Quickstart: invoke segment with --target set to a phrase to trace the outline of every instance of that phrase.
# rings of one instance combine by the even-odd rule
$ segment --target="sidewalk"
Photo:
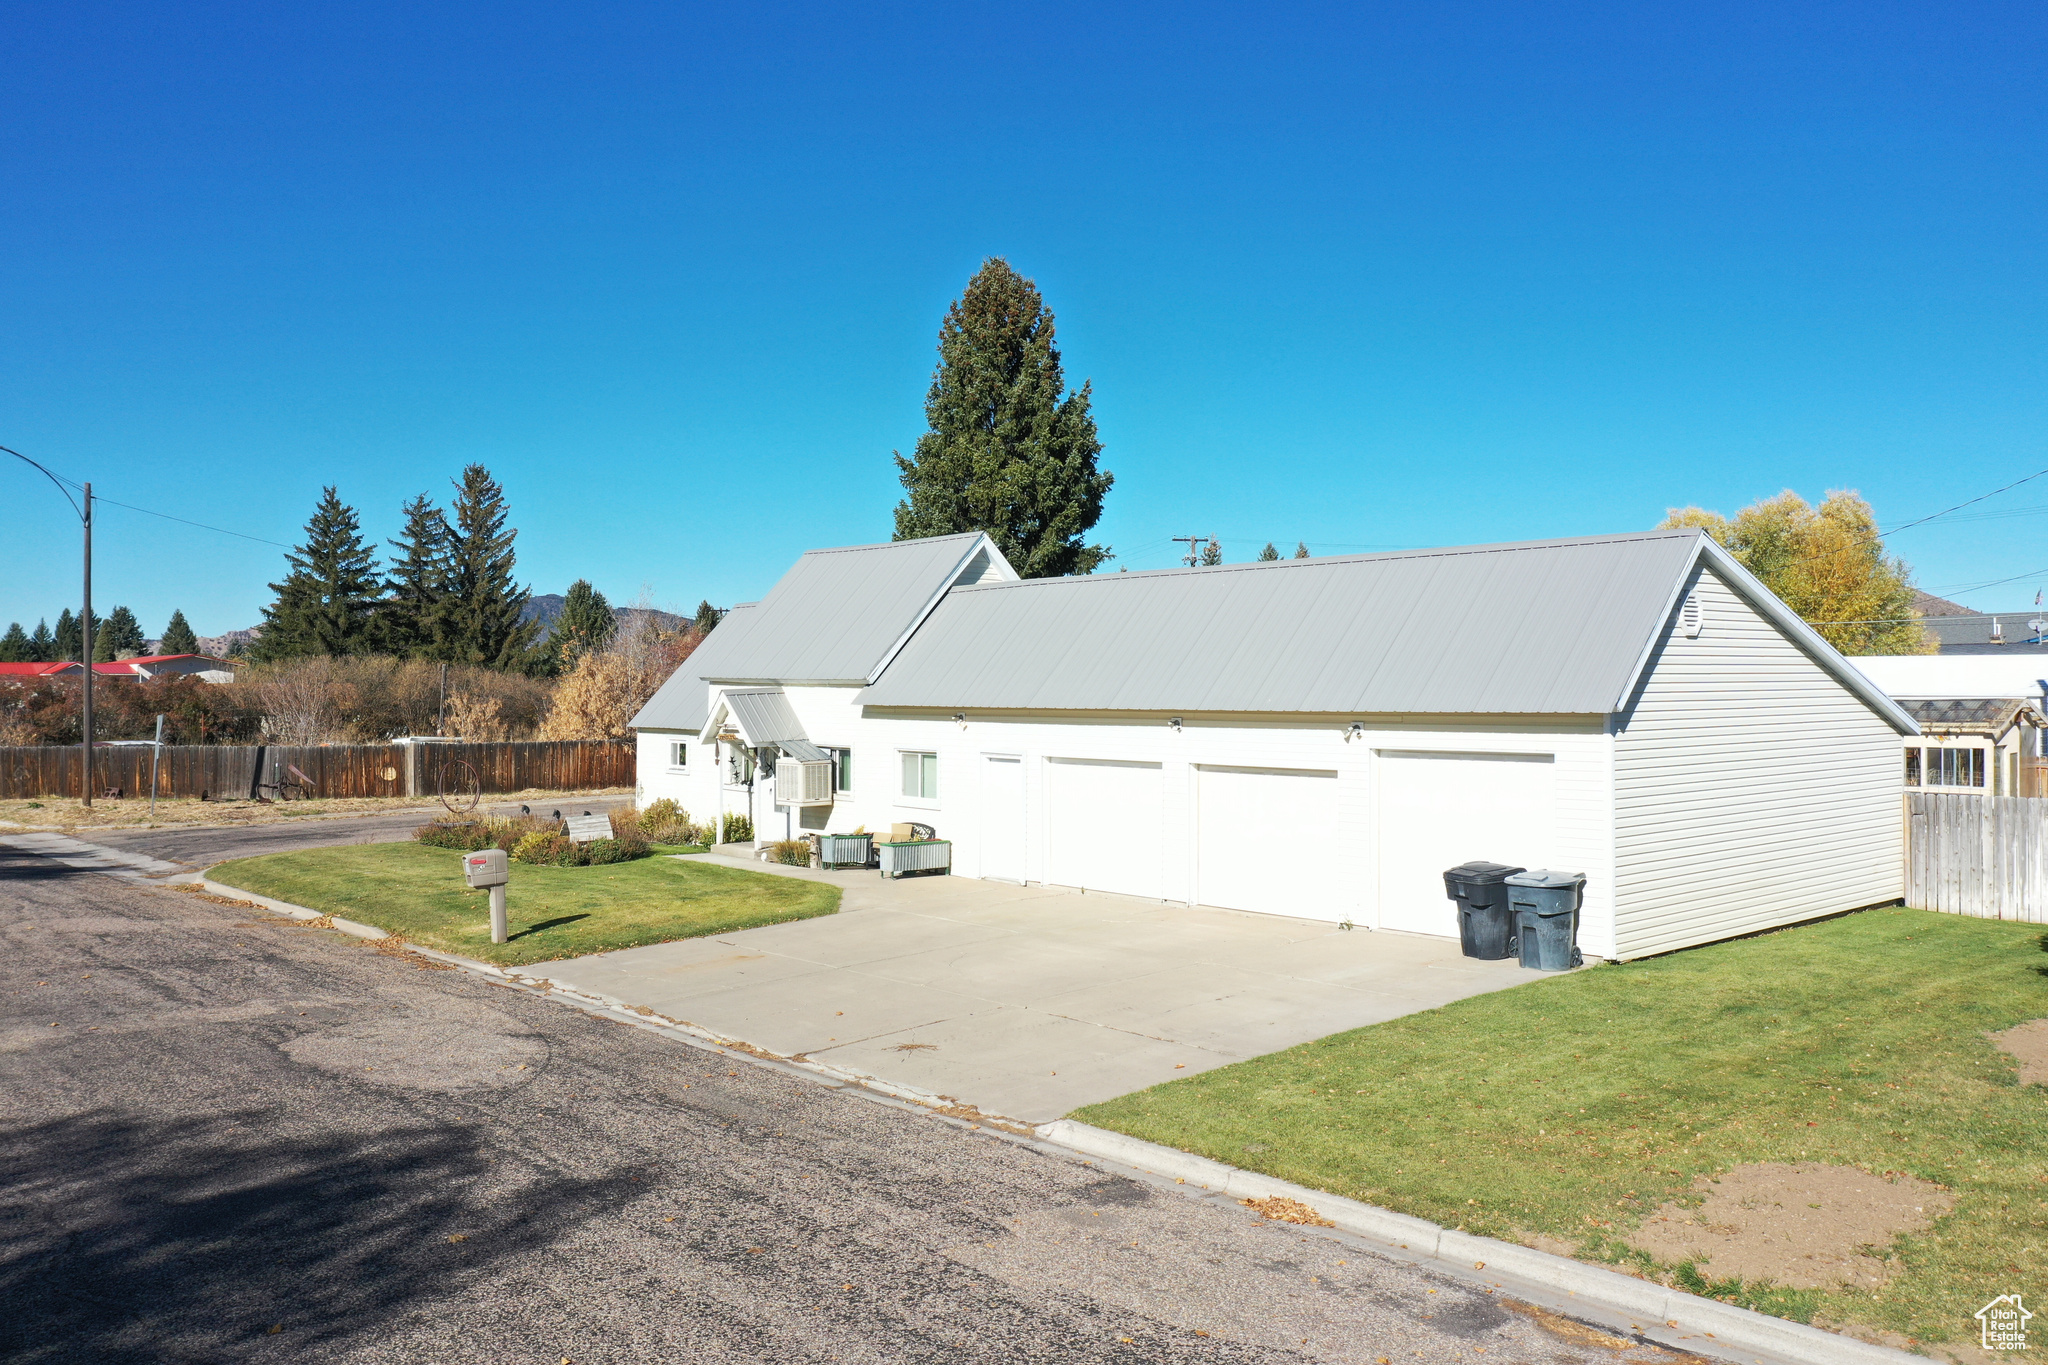
[[[1420,935],[1340,930],[1330,923],[1177,905],[1129,897],[943,876],[883,880],[875,872],[815,871],[762,863],[725,848],[694,859],[834,884],[844,891],[841,914],[707,938],[654,945],[529,969],[523,974],[664,1016],[776,1055],[818,1063],[864,1082],[1027,1124],[1047,1123],[1081,1106],[1295,1044],[1540,978],[1513,963],[1463,959],[1455,941]]]

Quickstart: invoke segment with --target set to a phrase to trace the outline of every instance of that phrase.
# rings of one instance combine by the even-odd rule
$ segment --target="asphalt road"
[[[13,1362],[515,1362],[626,1365],[633,1362],[1539,1362],[1676,1361],[1658,1349],[1608,1350],[1559,1318],[1547,1327],[1508,1300],[1233,1206],[1136,1181],[589,1016],[544,998],[190,893],[115,880],[0,849],[0,1358]]]
[[[414,812],[358,817],[315,817],[269,824],[79,831],[76,837],[94,843],[176,862],[197,870],[216,862],[274,852],[344,844],[404,841],[422,824],[436,818],[439,812]],[[583,796],[540,799],[534,806],[536,813],[602,811],[631,802],[629,796]],[[500,815],[517,814],[519,802],[485,802],[485,812]]]

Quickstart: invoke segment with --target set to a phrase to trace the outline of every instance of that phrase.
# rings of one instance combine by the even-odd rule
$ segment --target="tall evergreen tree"
[[[35,661],[32,656],[32,647],[29,637],[18,622],[12,622],[4,637],[0,637],[0,662],[22,663]]]
[[[1200,555],[1200,563],[1204,566],[1215,566],[1223,563],[1220,541],[1211,536],[1207,541]]]
[[[1257,557],[1260,562],[1268,562],[1277,561],[1280,557],[1276,547],[1272,542],[1268,542],[1262,549]]]
[[[80,661],[83,657],[82,651],[84,635],[79,618],[74,616],[66,607],[58,619],[54,640],[54,653],[52,661]]]
[[[29,639],[32,652],[28,661],[39,662],[52,662],[56,660],[56,643],[48,627],[46,619],[39,619],[37,628]]]
[[[405,522],[401,537],[388,543],[398,554],[392,559],[386,585],[389,596],[379,612],[381,646],[397,654],[435,658],[446,657],[443,642],[449,593],[449,559],[451,531],[441,510],[423,493],[403,506]]]
[[[939,335],[940,360],[926,399],[927,431],[909,458],[894,454],[907,498],[896,507],[896,540],[980,530],[988,533],[1022,577],[1032,578],[1091,572],[1111,555],[1108,547],[1084,543],[1083,535],[1097,524],[1114,477],[1096,466],[1102,448],[1090,410],[1091,385],[1066,393],[1053,316],[1035,287],[1000,258],[989,258],[948,311]]]
[[[562,611],[554,621],[546,647],[559,668],[565,671],[573,667],[576,659],[584,653],[602,649],[612,640],[617,628],[616,618],[605,597],[586,580],[579,579],[567,590]]]
[[[137,619],[129,607],[117,605],[102,622],[96,634],[94,656],[96,662],[109,662],[126,655],[140,654],[147,642]]]
[[[363,654],[371,649],[375,607],[381,586],[373,550],[362,538],[357,511],[339,501],[335,486],[327,486],[305,529],[305,543],[286,555],[290,570],[282,582],[269,584],[277,599],[264,609],[261,633],[251,651],[252,658],[262,661],[313,655]]]
[[[1311,557],[1309,550],[1304,542],[1298,542],[1297,548],[1292,557],[1295,559],[1307,559]]]
[[[174,610],[158,646],[159,653],[167,655],[194,654],[198,652],[197,638],[180,609]]]
[[[709,603],[708,599],[704,599],[695,613],[692,624],[694,629],[700,634],[705,634],[714,628],[725,613],[714,607]]]
[[[514,581],[516,530],[506,526],[509,510],[501,489],[482,464],[467,465],[458,483],[448,557],[447,656],[454,661],[504,669],[525,669],[544,662],[544,652],[532,649],[541,623],[521,620],[530,593]]]

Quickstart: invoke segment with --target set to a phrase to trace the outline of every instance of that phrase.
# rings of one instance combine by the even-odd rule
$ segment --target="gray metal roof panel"
[[[1699,551],[1700,533],[1680,531],[1028,581],[954,589],[879,679],[861,694],[863,704],[1020,709],[1404,713],[1603,714],[1612,711],[1664,623],[1674,586]]]
[[[808,551],[759,603],[757,624],[744,651],[718,661],[722,672],[704,672],[704,677],[799,682],[867,683],[874,678],[893,651],[986,538],[978,532],[908,541]]]
[[[708,719],[709,687],[705,680],[709,672],[742,658],[758,604],[748,603],[734,606],[629,722],[630,727],[694,732],[702,729]]]
[[[790,706],[784,693],[778,688],[741,689],[727,688],[721,690],[722,699],[736,722],[740,732],[750,744],[757,746],[807,738],[801,723]]]

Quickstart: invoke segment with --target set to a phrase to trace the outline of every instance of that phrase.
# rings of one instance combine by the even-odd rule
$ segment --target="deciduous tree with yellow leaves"
[[[1742,509],[1732,519],[1696,506],[1670,510],[1661,528],[1695,527],[1706,531],[1830,643],[1846,654],[1920,654],[1936,652],[1937,644],[1912,606],[1914,596],[1909,565],[1886,554],[1871,506],[1853,490],[1831,490],[1817,509],[1790,489]]]

